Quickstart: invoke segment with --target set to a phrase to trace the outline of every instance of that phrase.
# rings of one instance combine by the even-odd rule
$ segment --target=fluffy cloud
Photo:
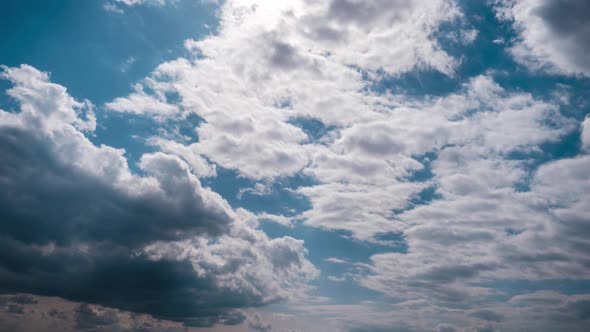
[[[519,37],[511,51],[516,60],[535,70],[542,70],[569,75],[590,75],[590,62],[587,55],[590,50],[590,25],[589,20],[590,4],[584,0],[524,0],[520,1],[508,0],[498,1],[498,13],[501,18],[513,21]]]
[[[587,154],[543,164],[529,176],[526,159],[509,159],[472,146],[466,147],[453,146],[442,149],[432,164],[433,182],[438,183],[439,198],[429,203],[404,212],[396,217],[408,227],[402,231],[409,247],[406,253],[386,253],[372,256],[370,270],[359,278],[364,286],[377,290],[394,298],[418,301],[424,299],[446,310],[454,308],[475,308],[468,315],[501,325],[507,312],[493,312],[480,307],[499,293],[492,285],[501,280],[524,280],[528,281],[586,279],[589,272],[587,231],[589,216],[585,208],[590,202],[590,181],[585,170],[590,166]],[[564,306],[552,308],[555,319],[552,323],[576,331],[576,325],[563,323],[569,319],[583,320],[582,314],[572,318],[568,309]],[[529,190],[518,190],[519,182],[529,178]],[[532,316],[536,309],[532,305],[527,308]]]
[[[234,321],[243,315],[234,309],[258,306],[296,296],[293,289],[300,289],[318,273],[307,260],[303,242],[288,237],[271,239],[257,229],[257,217],[243,210],[235,211],[219,195],[204,187],[185,162],[176,156],[159,152],[142,156],[138,165],[144,174],[140,176],[129,171],[123,150],[93,145],[81,130],[92,131],[95,125],[91,103],[77,101],[68,95],[64,87],[50,82],[48,75],[24,64],[18,68],[4,68],[2,76],[15,84],[7,93],[18,101],[21,110],[0,111],[0,137],[3,162],[0,167],[1,245],[3,254],[0,258],[2,292],[21,292],[49,295],[151,315],[192,325],[210,325],[220,322]],[[80,317],[92,317],[87,306],[77,311]]]
[[[462,15],[453,1],[382,2],[333,1],[323,3],[260,1],[228,1],[222,6],[219,34],[199,41],[187,40],[186,47],[196,56],[190,61],[182,59],[161,64],[135,93],[107,104],[114,111],[148,114],[159,118],[176,117],[193,112],[206,121],[196,129],[200,142],[190,147],[193,153],[202,154],[220,166],[238,170],[241,175],[257,179],[294,175],[308,165],[316,149],[309,144],[311,138],[290,121],[296,119],[318,119],[327,125],[347,126],[359,120],[380,118],[379,108],[380,97],[362,91],[366,86],[359,68],[374,75],[381,73],[396,75],[418,68],[433,68],[451,76],[455,61],[441,49],[433,35],[442,23],[458,21]],[[166,102],[169,95],[178,96],[178,105],[159,105]],[[144,91],[155,91],[149,97]]]
[[[401,232],[408,223],[391,212],[411,207],[410,201],[423,190],[438,185],[437,193],[466,195],[473,191],[514,186],[525,175],[524,166],[514,161],[505,161],[503,156],[512,153],[530,153],[535,151],[537,145],[549,141],[554,141],[574,128],[575,124],[560,114],[557,105],[534,99],[531,95],[507,92],[485,75],[467,82],[462,92],[409,107],[402,104],[396,107],[392,100],[389,111],[381,111],[381,119],[358,123],[340,131],[337,139],[314,156],[311,165],[303,171],[326,184],[298,190],[311,199],[313,208],[303,214],[307,224],[332,229],[347,229],[360,238],[367,239],[379,232]],[[437,177],[421,182],[407,181],[413,174],[430,167]],[[427,153],[439,153],[435,161],[417,157]]]
[[[132,246],[144,244],[157,239],[172,239],[193,234],[220,234],[226,232],[231,222],[231,212],[229,206],[220,196],[201,186],[197,178],[188,171],[188,167],[180,159],[160,153],[143,156],[138,166],[150,176],[140,178],[130,172],[123,151],[106,146],[97,147],[90,142],[79,129],[94,128],[94,119],[89,110],[80,108],[89,102],[79,103],[69,96],[64,88],[48,81],[48,75],[28,66],[17,68],[6,68],[3,77],[12,81],[16,85],[7,92],[21,104],[21,111],[17,113],[2,112],[0,117],[2,148],[5,158],[0,170],[3,176],[2,209],[4,232],[17,240],[42,245],[54,242],[59,245],[67,245],[77,241],[99,242],[107,239]],[[88,112],[89,121],[83,121],[77,114]],[[104,223],[104,215],[108,215],[112,223]],[[58,209],[62,202],[71,202]]]

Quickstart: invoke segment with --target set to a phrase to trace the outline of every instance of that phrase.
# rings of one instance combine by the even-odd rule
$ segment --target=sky
[[[590,2],[583,0],[135,0],[3,0],[0,9],[0,331],[66,331],[381,332],[590,331],[590,16]]]

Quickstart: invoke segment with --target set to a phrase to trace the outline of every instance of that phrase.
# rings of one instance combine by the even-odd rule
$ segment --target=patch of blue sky
[[[194,114],[189,115],[185,118],[180,120],[166,120],[162,122],[154,120],[153,118],[141,115],[119,113],[107,111],[103,109],[99,109],[97,113],[97,127],[94,133],[87,136],[94,144],[99,145],[103,144],[117,148],[125,149],[130,169],[141,175],[141,170],[137,167],[137,163],[143,154],[158,151],[158,148],[150,144],[148,140],[152,137],[168,137],[186,144],[194,143],[198,141],[198,137],[195,132],[195,128],[202,122],[201,118]]]
[[[17,101],[6,94],[6,91],[12,87],[12,83],[8,80],[0,79],[0,109],[7,112],[15,113],[19,112],[19,105]]]
[[[238,171],[217,167],[217,177],[202,179],[203,185],[209,187],[224,197],[232,207],[236,208],[240,207],[245,208],[255,213],[260,213],[265,212],[273,214],[278,214],[291,217],[311,208],[309,201],[302,196],[293,192],[296,188],[318,184],[314,179],[301,174],[290,177],[281,178],[268,182],[264,181],[260,182],[240,176]],[[256,189],[257,183],[261,189]]]
[[[334,126],[327,126],[322,122],[316,119],[301,117],[290,119],[289,123],[301,129],[307,135],[309,139],[309,143],[314,144],[321,144],[323,139],[332,131],[338,128]]]
[[[278,224],[269,222],[263,224],[262,228],[269,237],[274,238],[284,236],[291,236],[297,238],[304,239],[306,243],[306,248],[312,253],[310,260],[315,264],[321,268],[326,268],[327,272],[332,271],[337,272],[337,264],[325,261],[327,258],[344,258],[351,263],[366,263],[370,262],[370,258],[373,254],[388,252],[407,252],[407,245],[401,236],[393,234],[383,234],[383,241],[389,240],[387,244],[357,240],[352,237],[350,231],[340,230],[328,230],[317,228],[312,228],[304,225],[298,224],[292,228],[288,228]]]
[[[123,13],[108,11],[102,7],[110,1],[85,1],[69,0],[47,1],[23,0],[7,0],[2,2],[3,18],[0,22],[0,33],[3,37],[0,52],[0,64],[15,66],[25,63],[52,74],[52,81],[66,86],[72,95],[78,98],[88,98],[98,105],[130,92],[134,83],[144,77],[163,61],[174,59],[184,54],[183,41],[189,38],[201,38],[214,31],[217,25],[216,6],[211,3],[185,0],[162,6],[141,6],[125,7]]]
[[[378,235],[377,240],[388,242],[388,244],[384,244],[353,239],[350,232],[338,230],[327,230],[296,224],[292,229],[270,222],[262,223],[262,229],[269,237],[274,238],[284,236],[291,236],[305,241],[305,246],[309,253],[308,260],[321,270],[321,277],[309,283],[316,288],[311,295],[329,297],[331,303],[338,304],[358,303],[359,301],[370,300],[383,302],[387,300],[384,295],[378,292],[362,287],[352,278],[352,274],[357,275],[369,274],[369,271],[361,266],[370,262],[370,257],[376,254],[390,252],[407,252],[407,245],[404,239],[398,234],[391,233]],[[331,258],[344,259],[341,263],[327,260]]]

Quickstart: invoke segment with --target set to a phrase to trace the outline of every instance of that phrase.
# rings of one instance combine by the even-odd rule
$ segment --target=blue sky
[[[0,221],[0,278],[1,302],[0,327],[17,331],[481,331],[585,331],[590,325],[590,241],[590,172],[590,109],[589,8],[585,1],[547,0],[463,1],[459,0],[365,1],[168,0],[8,1],[1,10],[0,150]]]

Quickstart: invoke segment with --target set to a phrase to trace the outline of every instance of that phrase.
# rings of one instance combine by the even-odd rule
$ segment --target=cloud
[[[227,1],[222,6],[219,33],[199,41],[187,40],[184,45],[193,55],[192,59],[179,59],[162,64],[129,95],[106,104],[112,111],[145,114],[159,119],[180,118],[194,112],[205,121],[195,129],[200,142],[190,146],[190,154],[200,154],[222,167],[238,170],[242,176],[260,180],[294,175],[306,167],[316,150],[303,130],[290,121],[297,118],[317,119],[327,126],[347,126],[361,119],[379,118],[379,113],[374,108],[382,99],[362,91],[367,85],[359,68],[374,75],[398,75],[417,68],[439,70],[451,76],[456,61],[442,50],[433,35],[442,24],[458,21],[463,15],[452,0],[398,2],[371,1],[364,5],[356,2],[337,1],[320,3],[300,1],[279,3],[271,1]],[[318,37],[321,31],[331,31],[340,37],[330,41]],[[349,6],[360,6],[359,11],[345,12]],[[170,95],[178,96],[178,100],[169,100]],[[347,15],[353,15],[349,21],[342,19]]]
[[[114,0],[115,2],[124,4],[125,5],[129,6],[133,6],[145,4],[151,4],[162,5],[166,3],[166,0]]]
[[[391,1],[375,0],[367,1],[333,0],[326,5],[316,4],[308,15],[303,16],[301,31],[312,40],[321,41],[324,49],[336,59],[348,65],[357,65],[369,71],[380,70],[393,74],[408,71],[416,67],[421,68],[431,67],[446,74],[451,75],[456,64],[455,60],[444,52],[432,36],[440,24],[452,22],[460,18],[462,14],[454,1]],[[408,43],[410,37],[412,42]]]
[[[582,145],[582,149],[586,151],[590,152],[590,117],[586,117],[584,121],[582,123],[582,132],[581,137]]]
[[[444,195],[465,195],[494,187],[511,186],[525,176],[524,165],[504,160],[503,155],[513,152],[532,153],[542,142],[555,141],[575,128],[575,123],[559,114],[558,105],[534,99],[531,95],[506,91],[487,76],[479,76],[466,83],[463,91],[435,100],[409,106],[402,104],[395,107],[394,96],[390,97],[391,109],[382,111],[379,118],[357,123],[339,131],[338,137],[332,144],[319,148],[304,173],[313,176],[322,184],[297,190],[310,199],[313,208],[301,214],[307,225],[325,228],[351,230],[356,238],[369,239],[380,232],[402,232],[409,223],[391,211],[411,208],[411,200],[428,187],[438,187],[437,192]],[[418,181],[405,180],[428,167],[435,175],[432,180]],[[436,160],[432,161],[417,157],[428,153],[437,153]],[[465,238],[476,235],[487,236],[485,229],[478,233],[468,234]],[[425,208],[434,208],[435,204]]]
[[[108,111],[147,116],[161,122],[199,116],[194,143],[173,137],[152,137],[147,142],[159,152],[144,154],[137,163],[140,173],[131,172],[123,150],[93,145],[88,138],[96,126],[92,102],[73,99],[62,86],[51,83],[48,75],[28,66],[5,68],[3,76],[15,84],[7,93],[20,104],[20,110],[0,113],[0,155],[8,156],[0,166],[0,215],[2,219],[0,245],[0,290],[57,296],[80,302],[75,312],[82,327],[120,325],[123,310],[196,326],[242,323],[260,331],[280,326],[243,310],[290,299],[295,313],[335,321],[322,327],[333,331],[507,330],[540,322],[546,330],[582,331],[588,317],[587,295],[566,295],[549,290],[531,294],[511,294],[494,286],[512,280],[541,281],[584,280],[589,272],[588,209],[590,196],[588,123],[569,118],[559,102],[497,84],[492,72],[468,78],[458,90],[443,96],[418,99],[389,92],[373,92],[374,84],[382,78],[431,69],[452,77],[459,62],[443,50],[437,39],[446,26],[460,24],[464,14],[455,1],[269,1],[233,0],[223,3],[219,32],[200,41],[186,40],[187,57],[162,63],[129,94],[104,105]],[[302,220],[303,226],[344,231],[350,239],[389,245],[404,242],[406,250],[375,253],[366,263],[328,259],[346,272],[326,277],[335,281],[354,282],[388,299],[380,303],[334,304],[321,297],[315,302],[306,296],[319,272],[308,260],[304,242],[287,236],[272,239],[259,229],[260,219],[291,227],[291,220]],[[520,36],[511,50],[518,60],[533,68],[575,75],[588,74],[573,42],[553,37],[571,35],[585,41],[561,21],[565,9],[546,2],[499,2],[499,15],[514,20]],[[258,184],[240,193],[267,194],[282,177],[300,176],[311,179],[305,186],[287,190],[310,201],[310,209],[292,217],[235,209],[200,181],[217,175],[218,169],[230,169]],[[543,146],[560,142],[581,127],[581,154],[539,164],[548,157]],[[472,39],[477,37],[471,28],[442,37]],[[27,313],[16,303],[11,303],[13,314]],[[314,123],[322,128],[320,136],[309,132]],[[125,1],[129,6],[143,1]],[[391,235],[400,240],[383,240]]]
[[[575,127],[576,123],[561,114],[557,103],[536,98],[528,93],[507,91],[486,74],[469,79],[460,91],[440,98],[418,101],[389,93],[376,94],[367,89],[367,79],[357,68],[367,72],[368,80],[377,79],[380,72],[394,75],[425,67],[434,68],[451,75],[450,62],[440,65],[440,51],[427,52],[429,61],[412,52],[437,49],[437,41],[431,36],[442,24],[460,20],[462,13],[455,3],[447,1],[380,2],[333,1],[322,3],[228,2],[222,6],[220,34],[197,41],[189,40],[184,44],[194,57],[162,63],[142,84],[147,88],[117,101],[134,105],[134,98],[143,98],[143,91],[154,91],[147,97],[169,102],[163,97],[170,93],[179,97],[172,107],[195,113],[205,121],[196,128],[198,143],[179,147],[177,155],[189,158],[199,154],[221,167],[237,170],[241,176],[267,182],[301,173],[316,180],[319,184],[294,190],[311,201],[312,208],[299,216],[307,226],[350,231],[355,238],[374,241],[380,233],[403,233],[412,222],[402,219],[396,211],[410,210],[425,191],[436,189],[437,195],[463,197],[461,204],[470,205],[464,195],[512,189],[527,176],[524,163],[505,159],[508,155],[537,153],[541,144],[555,142]],[[313,141],[293,119],[312,119],[331,129],[321,140]],[[473,235],[488,240],[496,236],[489,230],[474,230],[466,236],[439,231],[448,241]],[[155,116],[175,118],[185,116],[162,108],[156,113],[137,111]],[[415,181],[414,176],[432,172],[435,178]],[[399,52],[409,55],[409,60],[389,52]],[[427,158],[426,154],[436,155],[436,162]],[[381,45],[396,45],[383,51]],[[515,199],[507,196],[497,202]],[[111,107],[115,111],[136,111],[115,108]],[[387,38],[403,39],[395,43]],[[440,202],[428,208],[438,209]],[[480,205],[487,199],[481,196]]]
[[[497,11],[501,18],[513,21],[519,37],[511,48],[511,52],[516,60],[534,70],[540,70],[567,75],[590,75],[590,62],[587,55],[590,50],[590,27],[589,19],[590,6],[586,0],[534,0],[510,1],[498,1]]]
[[[107,2],[103,4],[103,8],[105,11],[119,14],[123,14],[124,12],[124,10],[123,10],[112,3]]]
[[[479,309],[481,310],[476,310],[472,311],[469,315],[477,318],[483,320],[493,322],[500,322],[504,319],[503,316],[491,310]]]
[[[145,93],[142,85],[137,84],[135,87],[136,92],[127,98],[118,98],[113,101],[106,104],[105,106],[112,110],[122,112],[151,115],[158,119],[160,118],[159,114],[163,113],[169,116],[180,114],[181,110],[177,106],[167,103],[166,97],[164,94],[157,96],[153,96]]]
[[[590,162],[585,154],[546,163],[538,167],[530,176],[530,190],[516,190],[516,184],[529,176],[522,161],[503,158],[487,151],[482,154],[477,147],[448,146],[442,149],[431,165],[438,192],[441,196],[436,200],[401,213],[397,217],[407,227],[402,232],[408,246],[407,253],[385,253],[371,256],[371,273],[359,275],[361,284],[391,297],[412,300],[428,299],[432,304],[445,310],[456,310],[460,308],[473,308],[463,314],[499,324],[509,319],[508,309],[489,305],[499,291],[490,285],[502,280],[526,280],[530,282],[545,280],[584,280],[588,274],[587,212],[583,207],[589,204],[590,182],[585,171]],[[548,292],[521,297],[516,295],[511,302],[527,308],[527,315],[537,315],[540,307],[552,313],[552,323],[565,329],[577,330],[576,325],[563,322],[584,319],[585,302],[574,297],[572,306],[579,310],[576,318],[572,318],[573,309],[567,309],[563,296]],[[524,326],[532,322],[522,318]],[[532,144],[537,144],[534,138],[528,137]],[[485,140],[480,142],[480,147],[485,146]],[[487,303],[488,308],[482,308],[482,303]],[[444,322],[452,322],[448,316]],[[566,126],[571,131],[576,127]],[[552,327],[543,327],[549,332]],[[495,149],[496,142],[490,146]]]
[[[324,304],[295,307],[298,317],[304,317],[308,320],[320,319],[319,325],[330,331],[465,331],[492,330],[511,331],[521,329],[534,329],[540,331],[552,331],[557,330],[581,332],[588,328],[588,321],[583,314],[587,312],[587,294],[569,295],[553,291],[544,290],[531,293],[522,293],[506,299],[505,294],[497,293],[493,301],[472,303],[470,308],[459,306],[449,307],[437,305],[426,300],[412,300],[387,304],[380,302],[364,301],[357,304]]]
[[[87,304],[80,304],[75,310],[75,316],[76,324],[77,328],[82,329],[91,329],[97,327],[103,327],[111,325],[118,323],[118,318],[114,310],[104,310],[100,311],[95,307],[93,307]]]
[[[301,241],[287,237],[270,239],[258,228],[257,217],[244,210],[233,210],[219,195],[204,187],[183,160],[173,155],[160,152],[142,155],[138,164],[143,176],[130,171],[123,150],[92,144],[81,130],[92,131],[95,125],[90,102],[80,102],[68,95],[65,88],[49,81],[49,75],[24,64],[17,68],[4,68],[2,76],[15,84],[7,93],[21,104],[17,112],[0,111],[0,146],[3,162],[0,167],[1,247],[4,254],[0,256],[2,293],[19,292],[57,296],[83,303],[77,312],[82,326],[88,322],[110,324],[114,322],[110,314],[106,316],[92,311],[85,303],[91,303],[185,323],[204,326],[234,321],[243,315],[237,309],[258,306],[295,297],[318,272],[304,257],[307,253]]]
[[[255,315],[249,318],[248,320],[248,324],[249,328],[255,331],[262,332],[268,332],[272,331],[272,326],[268,323],[263,321],[259,315],[255,313]]]

